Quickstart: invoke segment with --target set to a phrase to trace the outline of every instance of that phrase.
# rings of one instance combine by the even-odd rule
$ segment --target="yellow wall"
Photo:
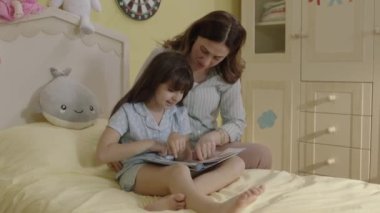
[[[152,49],[156,46],[157,42],[161,42],[166,39],[170,38],[184,30],[191,22],[200,17],[213,10],[225,10],[230,12],[238,17],[240,16],[240,0],[161,0],[160,8],[156,14],[148,20],[142,21],[136,21],[126,16],[118,7],[116,0],[100,0],[102,5],[102,11],[99,13],[92,11],[92,20],[96,23],[120,33],[126,35],[128,39],[130,47],[130,83],[134,82],[136,76],[142,64]],[[40,4],[47,5],[48,0],[39,0]]]

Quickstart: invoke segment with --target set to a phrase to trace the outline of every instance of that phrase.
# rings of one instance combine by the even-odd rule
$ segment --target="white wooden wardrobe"
[[[247,126],[243,140],[267,144],[273,151],[273,168],[301,174],[315,174],[358,179],[380,183],[379,143],[380,89],[380,1],[366,0],[282,0],[242,0],[242,22],[248,33],[247,41],[243,51],[243,56],[246,61],[246,68],[242,78],[244,99],[247,116]]]

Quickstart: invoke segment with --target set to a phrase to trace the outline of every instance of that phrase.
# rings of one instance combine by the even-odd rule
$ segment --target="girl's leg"
[[[253,187],[249,189],[241,194],[222,203],[218,203],[214,201],[202,192],[200,192],[192,179],[190,172],[187,166],[180,164],[164,167],[160,167],[152,165],[144,165],[139,171],[137,175],[134,191],[137,193],[145,195],[159,195],[164,196],[168,194],[172,194],[176,195],[181,194],[185,195],[186,207],[201,213],[204,212],[238,212],[254,201],[264,190],[260,187]],[[224,176],[220,176],[219,178],[224,178]]]
[[[212,170],[212,172],[206,172],[194,178],[195,185],[199,188],[197,189],[206,195],[214,192],[219,190],[231,183],[237,179],[241,176],[244,170],[244,164],[243,160],[239,157],[235,156],[225,161],[220,165]]]
[[[185,195],[181,193],[176,193],[178,194],[172,194],[165,196],[154,202],[146,206],[145,205],[145,210],[152,211],[174,210],[177,210],[184,209],[186,205],[185,200]]]
[[[232,157],[224,162],[219,166],[215,168],[212,172],[206,172],[198,176],[193,180],[200,193],[207,195],[213,192],[217,191],[239,178],[244,170],[244,163],[242,159],[238,157]],[[176,210],[183,208],[184,204],[184,198],[183,194],[176,194],[167,196],[145,207],[146,210],[163,210],[167,209]]]
[[[229,143],[222,146],[219,148],[224,149],[230,147],[236,147],[240,148],[243,147],[246,149],[237,155],[244,160],[246,170],[247,169],[269,169],[271,168],[272,160],[272,155],[270,149],[266,146],[262,144],[253,143],[249,143],[233,142],[234,143]]]

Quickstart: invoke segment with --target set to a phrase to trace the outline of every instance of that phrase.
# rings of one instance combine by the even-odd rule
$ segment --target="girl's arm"
[[[188,135],[183,135],[179,133],[175,132],[174,132],[169,135],[168,142],[169,154],[172,154],[175,158],[177,160],[183,161],[187,161],[192,160],[192,151],[191,146]]]
[[[190,122],[188,112],[186,107],[182,106],[181,107],[177,107],[177,111],[174,115],[175,120],[174,118],[175,125],[177,128],[171,133],[170,134],[167,141],[169,150],[172,155],[178,160],[186,161],[187,160],[192,160],[192,151],[189,136],[192,130],[190,124]]]
[[[178,153],[178,156],[177,160],[182,161],[190,161],[194,160],[193,156],[193,152],[192,147],[189,140],[188,142],[187,140],[186,146],[184,150],[182,152]]]
[[[151,152],[157,152],[161,154],[166,154],[166,145],[152,140],[144,140],[136,142],[132,142],[123,144],[118,143],[121,137],[119,133],[115,130],[109,127],[107,127],[102,134],[97,147],[96,153],[96,157],[99,162],[106,163],[114,162],[124,160],[132,157],[136,155],[141,153],[150,151]]]

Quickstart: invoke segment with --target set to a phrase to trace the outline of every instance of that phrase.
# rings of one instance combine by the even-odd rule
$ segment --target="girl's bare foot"
[[[168,195],[146,206],[144,209],[150,211],[154,211],[171,210],[175,210],[184,209],[185,207],[185,195],[184,195],[180,193],[176,193],[178,194],[174,194]]]
[[[218,211],[220,212],[231,213],[236,213],[240,212],[246,207],[250,204],[254,202],[260,194],[261,195],[264,191],[264,187],[265,186],[261,185],[257,187],[252,187],[247,190],[239,195],[223,203],[221,207],[222,211]]]

